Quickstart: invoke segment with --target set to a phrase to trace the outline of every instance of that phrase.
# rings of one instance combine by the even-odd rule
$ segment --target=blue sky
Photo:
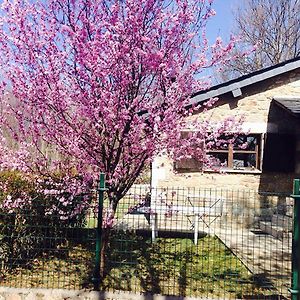
[[[207,28],[207,35],[211,43],[215,40],[215,38],[219,36],[223,38],[225,40],[229,38],[233,23],[232,20],[233,16],[232,14],[238,2],[238,0],[214,0],[213,7],[214,8],[216,12],[216,16],[213,17],[209,22]]]
[[[208,23],[206,29],[206,34],[210,45],[214,43],[217,37],[220,36],[225,42],[229,40],[234,24],[233,19],[233,13],[239,3],[240,0],[214,0],[213,5],[214,10],[216,11],[216,15],[211,18]],[[200,74],[203,76],[212,76],[211,81],[212,79],[212,84],[217,84],[219,79],[216,79],[215,75],[215,71],[210,68],[205,70]]]

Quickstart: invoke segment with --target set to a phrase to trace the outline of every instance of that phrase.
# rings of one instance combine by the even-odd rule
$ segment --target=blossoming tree
[[[64,159],[79,173],[89,173],[93,176],[102,170],[106,175],[111,214],[112,218],[119,200],[124,196],[144,167],[156,154],[165,153],[178,159],[189,155],[205,161],[205,148],[203,142],[208,135],[214,140],[226,131],[234,122],[227,120],[215,130],[208,128],[208,122],[196,122],[187,124],[187,118],[197,107],[188,106],[192,93],[207,88],[208,83],[201,78],[201,72],[213,65],[222,64],[233,46],[234,40],[225,46],[219,37],[211,47],[205,35],[206,22],[214,13],[211,0],[64,0],[34,1],[30,0],[14,1],[3,0],[0,18],[0,53],[1,79],[3,90],[12,94],[15,100],[2,103],[3,111],[8,118],[2,120],[15,140],[25,142],[34,148],[39,167],[47,158],[41,145],[47,145],[46,149],[54,149],[60,160]],[[192,126],[196,134],[179,143],[181,129]],[[16,120],[12,127],[12,118]],[[195,148],[195,144],[203,146]]]

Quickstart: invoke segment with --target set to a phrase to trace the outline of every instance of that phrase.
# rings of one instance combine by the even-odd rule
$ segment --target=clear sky
[[[216,12],[216,16],[212,17],[208,24],[207,29],[207,35],[211,44],[215,39],[215,38],[219,36],[223,38],[222,39],[226,40],[229,38],[232,28],[233,24],[232,20],[233,16],[233,12],[238,2],[238,0],[214,0],[213,7]]]
[[[221,37],[225,42],[228,41],[232,32],[234,23],[233,20],[233,14],[236,8],[240,1],[241,0],[214,0],[213,5],[214,10],[216,11],[216,15],[211,18],[208,23],[206,29],[206,34],[210,45],[214,43],[217,37]],[[218,78],[215,76],[215,72],[213,68],[208,68],[201,73],[202,76],[212,76],[211,79],[212,80],[211,84],[215,84],[220,83]]]

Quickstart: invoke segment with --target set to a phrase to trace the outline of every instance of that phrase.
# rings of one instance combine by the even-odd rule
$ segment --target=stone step
[[[285,215],[278,214],[274,214],[271,221],[273,225],[278,226],[284,227],[285,228],[290,231],[292,230],[293,226],[293,218],[289,216]]]
[[[273,222],[260,222],[260,226],[259,226],[261,230],[262,231],[280,240],[286,239],[290,239],[292,238],[292,234],[291,229],[287,229],[287,227],[274,224]]]

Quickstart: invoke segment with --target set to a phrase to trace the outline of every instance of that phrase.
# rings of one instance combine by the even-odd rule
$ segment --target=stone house
[[[154,161],[152,167],[152,187],[238,188],[247,188],[258,192],[262,191],[279,192],[291,192],[293,179],[300,174],[300,57],[264,69],[260,70],[230,81],[214,86],[207,90],[194,94],[191,100],[191,104],[204,102],[216,96],[219,100],[206,112],[199,112],[210,116],[211,120],[218,121],[227,116],[244,116],[243,128],[247,133],[246,140],[249,145],[246,149],[235,149],[232,145],[223,150],[210,151],[210,155],[214,156],[221,161],[226,173],[209,170],[199,171],[191,161],[181,164],[176,164],[165,157],[157,157]]]

